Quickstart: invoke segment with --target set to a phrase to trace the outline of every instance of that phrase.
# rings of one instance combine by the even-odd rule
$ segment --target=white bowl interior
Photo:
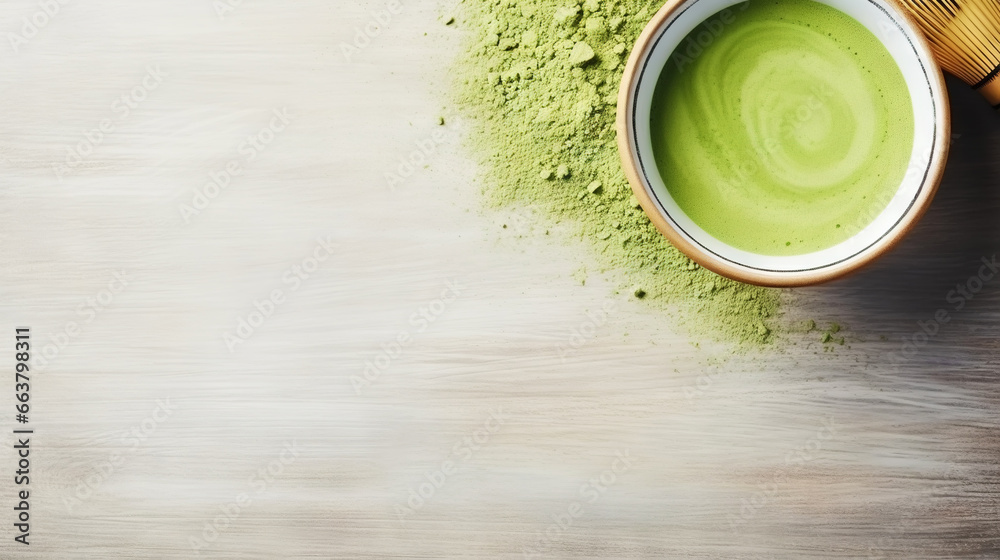
[[[897,11],[881,0],[817,0],[849,15],[869,29],[885,46],[901,70],[912,100],[914,119],[914,145],[909,165],[902,184],[884,210],[856,235],[835,246],[816,252],[793,256],[769,256],[751,253],[730,246],[704,231],[685,214],[671,197],[653,158],[650,128],[651,105],[660,72],[671,54],[693,29],[719,12],[741,2],[731,0],[687,0],[663,24],[651,41],[651,47],[637,69],[639,73],[633,89],[633,131],[640,172],[649,193],[669,222],[692,243],[734,265],[766,272],[796,272],[815,271],[857,258],[874,246],[901,222],[926,184],[935,148],[938,114],[941,110],[941,95],[928,73],[936,71],[925,62],[931,56],[914,37],[918,32],[898,16]]]

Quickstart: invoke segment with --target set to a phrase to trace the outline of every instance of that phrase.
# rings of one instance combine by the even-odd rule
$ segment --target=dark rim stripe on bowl
[[[869,250],[895,231],[901,222],[907,217],[926,186],[928,175],[932,167],[937,140],[938,125],[937,120],[937,100],[934,94],[931,80],[919,52],[897,19],[875,0],[866,0],[887,16],[906,39],[917,59],[929,90],[932,109],[933,134],[930,155],[918,189],[899,219],[877,239],[855,253],[838,261],[811,268],[791,270],[778,270],[755,267],[729,259],[711,250],[681,227],[679,223],[669,213],[653,188],[639,147],[639,140],[636,127],[637,117],[638,95],[648,67],[650,56],[655,50],[660,41],[673,24],[693,5],[694,1],[688,2],[687,6],[673,15],[644,54],[642,66],[632,91],[632,133],[636,156],[645,186],[671,224],[689,240],[706,252],[726,262],[741,268],[780,274],[810,272],[826,269],[850,261]]]

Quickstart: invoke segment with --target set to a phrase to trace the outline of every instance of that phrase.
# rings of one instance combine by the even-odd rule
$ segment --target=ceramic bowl
[[[946,88],[940,68],[919,29],[899,7],[883,0],[818,0],[858,20],[882,42],[901,70],[911,98],[914,121],[914,145],[905,177],[882,213],[864,218],[870,224],[852,237],[828,249],[796,256],[768,256],[740,250],[707,233],[685,214],[671,196],[653,158],[650,118],[653,94],[661,72],[674,50],[701,22],[739,8],[733,0],[670,0],[653,18],[639,38],[626,66],[619,95],[617,122],[619,148],[623,166],[637,199],[653,223],[676,247],[700,265],[726,277],[752,284],[781,287],[817,284],[852,273],[887,252],[911,230],[930,205],[943,173],[950,141],[950,115]]]

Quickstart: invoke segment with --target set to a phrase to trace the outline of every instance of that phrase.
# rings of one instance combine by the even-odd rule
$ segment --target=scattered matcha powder
[[[836,323],[832,323],[828,329],[821,335],[821,342],[825,344],[835,344],[844,345],[846,340],[844,336],[837,337],[835,335],[841,331],[841,326]]]
[[[607,268],[623,274],[634,298],[682,310],[679,319],[694,334],[742,344],[768,342],[773,335],[769,325],[777,310],[778,292],[737,283],[702,269],[670,245],[643,214],[620,168],[615,129],[617,92],[629,49],[662,0],[462,0],[461,15],[455,23],[465,29],[469,43],[457,64],[458,100],[475,125],[470,138],[473,148],[487,161],[487,200],[494,206],[530,206],[545,210],[550,221],[573,223]]]

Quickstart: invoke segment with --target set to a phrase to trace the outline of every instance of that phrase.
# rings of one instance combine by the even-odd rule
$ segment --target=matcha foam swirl
[[[753,0],[712,17],[689,35],[666,64],[655,91],[651,121],[655,159],[668,190],[685,213],[711,235],[739,249],[766,255],[795,255],[821,250],[846,240],[869,224],[884,208],[903,179],[913,146],[914,125],[910,95],[898,66],[878,39],[858,22],[831,7],[808,0]]]

